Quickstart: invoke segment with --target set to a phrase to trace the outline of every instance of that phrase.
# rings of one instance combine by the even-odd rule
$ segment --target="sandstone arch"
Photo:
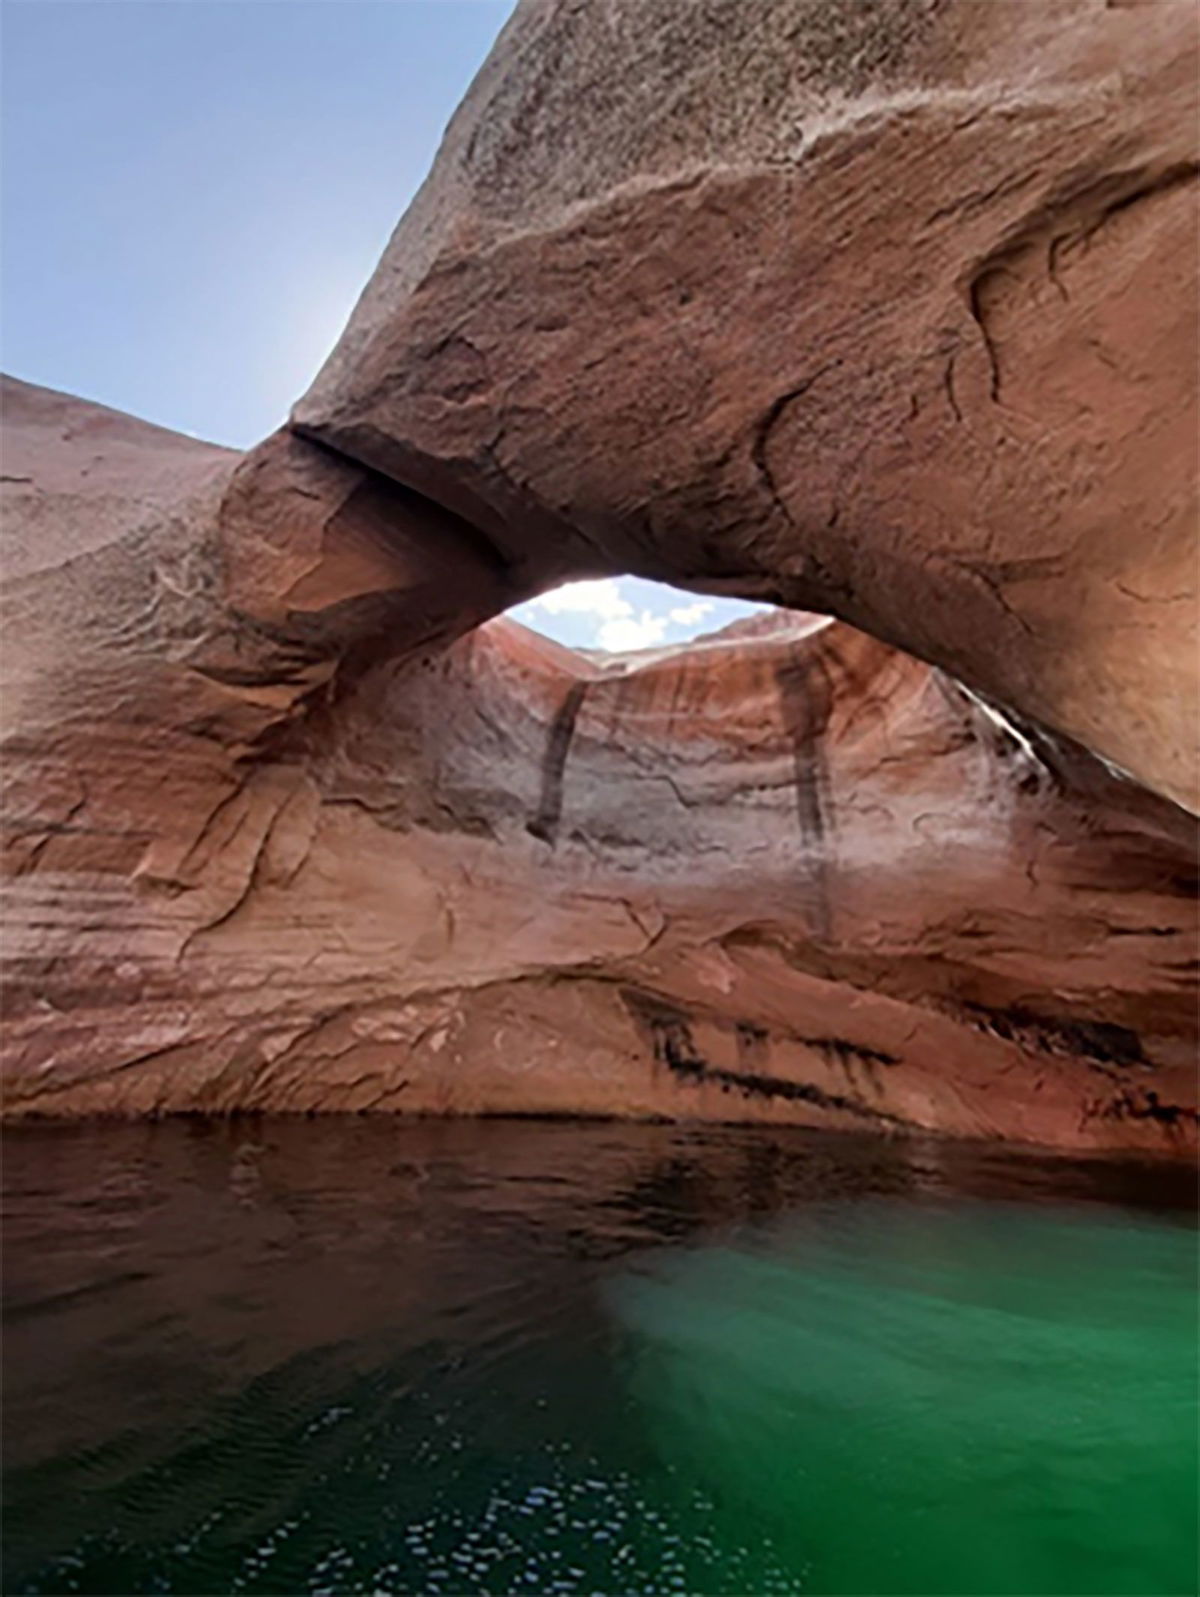
[[[1178,802],[1197,808],[1196,724],[1197,11],[1187,0],[1144,6],[1065,0],[1016,7],[931,0],[636,0],[577,5],[524,0],[456,116],[426,186],[402,222],[328,366],[295,412],[299,429],[463,514],[517,571],[624,572],[836,614],[1091,748]]]
[[[25,383],[5,386],[5,451],[6,1113],[326,1108],[575,1112],[783,1120],[1178,1152],[1196,1140],[1195,837],[1177,803],[1193,800],[1194,568],[1194,17],[1190,6],[1106,7],[1065,0],[1019,9],[897,0],[522,5],[452,127],[440,161],[295,424],[242,457]],[[600,668],[494,617],[560,577],[622,570],[832,613]],[[1084,745],[1165,796],[1120,778]]]
[[[695,646],[595,665],[502,619],[467,630],[510,598],[503,569],[447,514],[309,444],[280,437],[243,459],[78,401],[13,383],[5,390],[7,533],[24,567],[5,584],[6,1110],[10,1115],[321,1108],[674,1115],[998,1135],[1076,1147],[1188,1148],[1195,1134],[1194,856],[1172,810],[1067,746],[1009,726],[953,680],[841,624],[783,616]]]

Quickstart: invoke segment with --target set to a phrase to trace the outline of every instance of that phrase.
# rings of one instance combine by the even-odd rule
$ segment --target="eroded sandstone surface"
[[[1180,1153],[1196,1139],[1196,699],[1197,41],[1200,16],[1189,0],[1049,0],[1018,6],[951,0],[523,0],[450,127],[442,152],[321,376],[286,428],[243,457],[27,383],[5,385],[3,649],[5,1111],[12,1115],[254,1109],[607,1114],[786,1121]],[[569,577],[625,572],[778,602],[787,612],[684,648],[599,661],[561,649],[499,617],[513,603]]]
[[[783,613],[687,647],[595,662],[492,616],[528,590],[468,522],[369,470],[284,434],[243,458],[64,396],[14,383],[5,387],[5,541],[14,565],[4,585],[5,1111],[11,1115],[253,1109],[575,1113],[736,1119],[997,1136],[1074,1148],[1187,1149],[1196,1135],[1195,850],[1180,810],[1115,776],[1082,750],[1009,721],[946,675],[840,622]]]
[[[1197,10],[1191,0],[1040,0],[1035,4],[980,4],[967,0],[523,0],[456,116],[427,184],[400,225],[339,346],[294,418],[300,430],[446,506],[477,528],[520,579],[622,571],[834,614],[1092,749],[1175,801],[1197,807],[1196,720]]]

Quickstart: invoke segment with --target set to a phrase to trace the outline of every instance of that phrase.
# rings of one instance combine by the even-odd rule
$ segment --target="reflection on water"
[[[5,1592],[1156,1593],[1195,1591],[1195,1264],[1190,1175],[1167,1167],[1056,1163],[937,1144],[886,1144],[794,1131],[549,1124],[329,1120],[26,1128],[5,1133]]]

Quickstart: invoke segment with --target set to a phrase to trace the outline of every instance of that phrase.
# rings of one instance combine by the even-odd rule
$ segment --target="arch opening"
[[[570,581],[511,608],[506,614],[526,627],[578,652],[612,655],[664,647],[677,647],[753,617],[771,615],[775,607],[742,599],[698,594],[661,582],[628,575]]]

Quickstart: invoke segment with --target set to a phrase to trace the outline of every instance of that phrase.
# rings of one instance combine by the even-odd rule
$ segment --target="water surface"
[[[1196,1592],[1196,1258],[1190,1174],[1169,1167],[1051,1161],[955,1147],[733,1128],[330,1119],[23,1128],[5,1133],[5,1592],[812,1593],[1168,1594]]]

